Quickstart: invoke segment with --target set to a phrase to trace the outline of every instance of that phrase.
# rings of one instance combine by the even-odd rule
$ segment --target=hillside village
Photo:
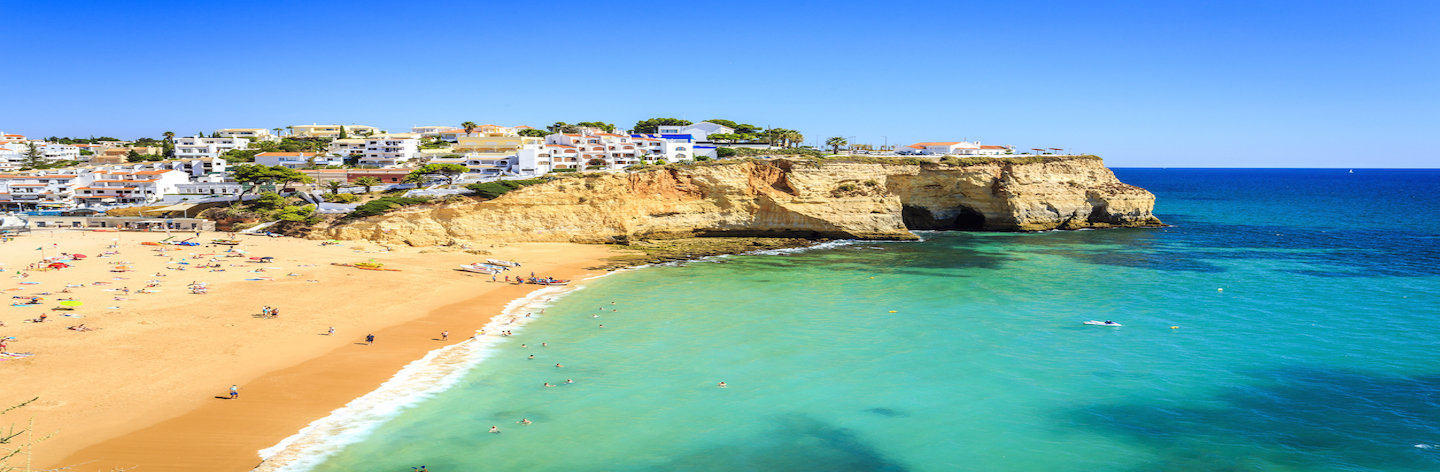
[[[850,143],[844,138],[829,138],[822,149],[802,145],[806,138],[797,131],[778,128],[766,129],[725,120],[690,122],[669,117],[641,121],[628,131],[603,122],[557,123],[543,128],[466,123],[455,126],[414,126],[407,132],[391,132],[366,125],[294,125],[281,128],[228,128],[182,136],[166,131],[162,139],[64,138],[33,139],[19,134],[0,133],[0,210],[38,215],[90,216],[121,208],[171,205],[158,214],[191,217],[185,210],[198,204],[257,199],[270,192],[300,197],[295,203],[313,204],[319,213],[349,213],[372,189],[409,190],[404,195],[427,197],[466,192],[464,184],[531,179],[553,173],[578,172],[619,172],[645,165],[696,162],[740,156],[788,155],[801,153],[913,155],[918,156],[999,156],[1019,154],[1014,147],[958,141],[876,146]]]

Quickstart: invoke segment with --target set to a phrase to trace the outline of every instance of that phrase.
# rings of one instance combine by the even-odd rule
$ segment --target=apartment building
[[[480,176],[499,176],[511,172],[517,164],[517,156],[511,155],[504,156],[492,155],[481,155],[477,153],[470,153],[462,157],[456,158],[438,158],[432,159],[427,163],[434,164],[455,164],[462,165],[470,169],[470,173]]]
[[[39,147],[44,159],[51,162],[58,161],[75,161],[80,160],[80,148],[74,145],[53,143],[35,142],[31,142],[30,145]]]
[[[225,137],[213,138],[196,135],[191,137],[177,137],[174,141],[175,145],[174,154],[175,158],[215,158],[230,150],[248,148],[249,139],[240,137]]]
[[[663,136],[667,135],[676,137],[688,135],[692,141],[709,141],[708,136],[714,134],[730,134],[736,131],[732,128],[713,123],[703,121],[689,125],[662,125],[657,128],[657,133]]]
[[[392,167],[411,161],[419,156],[419,139],[418,135],[407,133],[370,136],[366,138],[365,149],[358,163],[363,166]]]
[[[298,125],[289,127],[291,131],[292,136],[299,137],[313,137],[338,138],[342,127],[343,127],[348,137],[379,133],[379,129],[371,126],[359,125],[323,125],[314,124],[310,125]]]
[[[342,156],[363,155],[366,148],[366,138],[347,138],[345,139],[335,139],[330,143],[329,148],[330,153]]]
[[[272,130],[264,128],[230,128],[226,129],[221,129],[214,131],[218,136],[225,137],[234,137],[247,138],[253,142],[266,141],[278,141],[281,139],[272,133]]]
[[[27,141],[24,135],[14,134],[6,134],[0,131],[0,144],[15,143],[22,143]]]
[[[457,130],[457,127],[447,126],[413,126],[410,132],[419,135],[422,137],[427,137],[438,136],[441,132]]]
[[[553,168],[564,168],[617,170],[649,160],[662,159],[680,160],[688,158],[689,148],[685,146],[667,146],[667,141],[659,139],[640,136],[627,136],[609,133],[595,133],[591,134],[553,134],[545,137]]]
[[[83,186],[76,187],[73,196],[75,203],[81,205],[146,203],[159,200],[163,194],[178,193],[178,185],[190,182],[188,176],[182,171],[170,169],[151,170],[97,170],[92,173],[93,178]]]
[[[317,167],[329,165],[343,165],[343,157],[316,153],[296,152],[266,152],[255,155],[255,164],[270,166],[281,166],[292,169],[300,169],[310,167]]]
[[[13,211],[42,208],[61,208],[71,206],[76,189],[87,180],[80,175],[63,169],[20,172],[9,174],[0,174],[0,208]]]

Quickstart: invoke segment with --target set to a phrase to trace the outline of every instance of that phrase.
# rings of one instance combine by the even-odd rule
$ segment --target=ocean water
[[[931,232],[915,243],[850,242],[805,251],[735,256],[682,266],[646,268],[607,276],[563,295],[544,294],[514,313],[545,311],[513,336],[479,344],[438,383],[397,378],[384,408],[358,401],[354,409],[372,412],[361,422],[354,411],[328,419],[340,427],[299,441],[275,470],[405,471],[423,465],[436,472],[492,470],[559,471],[1440,471],[1440,186],[1440,170],[1278,170],[1116,169],[1121,179],[1158,194],[1157,213],[1170,228],[1012,234]],[[1091,319],[1120,321],[1122,328],[1082,325]]]

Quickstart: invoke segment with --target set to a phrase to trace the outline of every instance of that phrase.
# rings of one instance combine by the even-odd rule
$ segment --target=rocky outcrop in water
[[[915,239],[912,229],[1008,231],[1156,226],[1162,223],[1151,214],[1155,196],[1143,189],[1122,183],[1098,159],[1072,158],[1030,163],[993,159],[962,166],[851,162],[753,161],[661,168],[641,172],[574,175],[519,189],[488,202],[470,199],[400,209],[384,215],[337,223],[311,231],[311,238],[364,239],[424,246],[456,242],[575,242],[602,243],[712,236],[874,239]]]

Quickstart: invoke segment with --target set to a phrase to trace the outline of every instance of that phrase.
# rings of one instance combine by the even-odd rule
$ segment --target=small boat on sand
[[[568,285],[569,280],[562,280],[547,278],[531,278],[526,280],[527,283],[550,286],[561,286]]]
[[[1108,320],[1104,321],[1090,320],[1088,321],[1084,321],[1083,324],[1090,325],[1104,326],[1119,327],[1124,325],[1118,323]]]
[[[508,261],[499,260],[491,259],[487,259],[487,262],[493,265],[496,265],[510,267],[520,267],[520,264],[514,262]]]
[[[463,264],[459,266],[461,271],[471,272],[487,274],[498,274],[504,269],[503,267],[486,264],[471,264],[467,265]]]

